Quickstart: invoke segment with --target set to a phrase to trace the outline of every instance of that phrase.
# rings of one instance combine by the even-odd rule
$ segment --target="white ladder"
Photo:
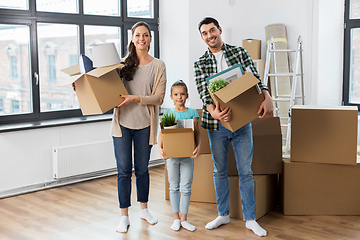
[[[302,55],[303,49],[302,37],[300,36],[298,37],[297,48],[296,50],[286,49],[275,49],[275,45],[274,38],[271,36],[268,41],[268,45],[266,54],[266,58],[264,74],[264,82],[267,86],[269,77],[273,77],[273,100],[275,104],[275,115],[281,119],[287,119],[287,124],[281,124],[281,127],[286,127],[287,131],[285,141],[285,148],[283,151],[283,155],[289,155],[290,151],[291,125],[291,112],[292,108],[295,104],[295,100],[300,97],[302,106],[305,104],[304,82],[303,75],[304,77],[303,66],[303,59]],[[276,52],[296,53],[294,64],[290,72],[277,72],[276,61]],[[278,77],[289,77],[290,81],[291,93],[290,95],[279,95],[278,86]],[[279,102],[289,102],[288,117],[280,117],[280,106]],[[296,96],[297,80],[300,76],[301,96]],[[271,63],[273,71],[270,74],[270,63]]]

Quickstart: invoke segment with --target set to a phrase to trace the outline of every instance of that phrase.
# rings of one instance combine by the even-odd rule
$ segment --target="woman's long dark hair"
[[[136,49],[134,44],[131,40],[128,45],[128,51],[126,56],[123,62],[124,66],[120,71],[119,74],[122,79],[129,81],[133,80],[133,75],[134,77],[135,72],[139,65],[139,60],[137,57]],[[133,25],[131,32],[131,33],[133,37],[136,28],[140,26],[144,26],[148,29],[150,37],[151,37],[151,31],[150,27],[146,22],[140,21]],[[150,46],[149,45],[148,51],[150,50]]]

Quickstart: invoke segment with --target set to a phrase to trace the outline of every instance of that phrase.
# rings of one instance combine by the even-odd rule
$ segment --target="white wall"
[[[52,148],[60,146],[96,142],[98,141],[111,140],[110,133],[110,122],[98,122],[100,123],[83,124],[67,126],[46,128],[40,129],[2,133],[0,135],[0,192],[6,190],[40,183],[44,183],[53,180],[52,155]]]
[[[160,25],[162,30],[164,26],[174,35],[170,36],[168,31],[161,31],[160,38],[171,38],[171,42],[161,44],[161,58],[166,62],[168,76],[173,76],[179,73],[188,73],[187,80],[190,91],[190,100],[187,105],[194,108],[201,108],[201,102],[198,96],[194,79],[193,64],[205,51],[207,47],[200,37],[197,25],[205,16],[212,16],[218,20],[223,29],[223,41],[238,46],[242,46],[242,40],[248,38],[262,39],[262,58],[265,58],[266,45],[265,32],[265,25],[276,23],[283,23],[287,26],[288,48],[296,49],[297,39],[299,35],[303,37],[305,84],[307,104],[341,105],[341,98],[343,50],[343,15],[344,1],[308,0],[297,1],[279,0],[268,1],[264,0],[243,1],[235,0],[232,6],[228,0],[209,0],[205,1],[199,0],[184,0],[180,2],[165,0],[160,0]],[[172,107],[169,97],[163,106]],[[176,79],[168,78],[170,85]],[[167,9],[177,9],[173,12]],[[188,50],[182,47],[188,45]],[[172,17],[167,18],[168,14]],[[185,38],[188,42],[184,43]],[[324,84],[328,87],[323,88]],[[180,63],[189,63],[184,65]]]
[[[227,0],[184,0],[180,1],[168,0],[160,0],[160,58],[167,64],[168,88],[175,80],[182,79],[188,83],[190,94],[189,106],[195,108],[201,108],[202,104],[198,96],[193,75],[193,62],[206,51],[206,44],[201,40],[197,27],[198,22],[205,16],[212,16],[218,19],[224,31],[223,40],[231,44],[241,45],[242,39],[249,38],[257,38],[262,40],[262,57],[265,58],[265,26],[274,23],[284,23],[287,27],[289,47],[295,48],[298,35],[302,35],[304,42],[304,63],[308,102],[312,104],[337,105],[341,103],[343,31],[343,0],[334,1],[318,0],[271,0],[262,0],[244,1],[236,0],[232,7]],[[110,122],[95,123],[21,131],[0,134],[0,192],[9,189],[40,183],[45,183],[52,180],[52,148],[57,146],[109,140]],[[167,96],[164,106],[171,107],[172,103]]]

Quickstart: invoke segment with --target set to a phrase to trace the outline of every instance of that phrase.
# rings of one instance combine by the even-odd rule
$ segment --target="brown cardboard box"
[[[358,110],[356,106],[313,106],[301,105],[292,107],[291,140],[291,144],[290,161],[295,161],[315,163],[345,164],[356,165],[357,153],[357,142]]]
[[[246,72],[244,75],[230,83],[228,85],[214,93],[209,92],[215,104],[219,103],[221,109],[225,109],[228,106],[231,110],[231,117],[230,121],[226,122],[220,122],[223,126],[233,132],[237,130],[246,124],[259,117],[257,113],[259,109],[260,105],[264,100],[263,95],[259,93],[257,83],[260,81],[250,73]]]
[[[213,164],[211,154],[200,154],[194,161],[194,169],[193,176],[192,191],[190,201],[199,202],[216,203],[216,199],[213,180]],[[165,199],[169,200],[169,185],[167,172],[167,168],[165,168]]]
[[[211,153],[209,141],[208,134],[207,130],[201,127],[201,121],[202,113],[202,109],[197,109],[197,110],[199,117],[199,125],[201,141],[200,150],[200,154],[209,154]]]
[[[168,158],[191,157],[195,148],[195,144],[194,131],[190,128],[178,128],[174,129],[161,129],[162,138],[163,142],[163,150],[167,158]]]
[[[120,63],[111,66],[103,67],[99,67],[85,74],[80,74],[79,66],[77,65],[60,70],[71,76],[58,86],[70,85],[75,81],[77,98],[78,98],[81,109],[83,115],[92,115],[105,113],[118,105],[124,100],[118,95],[126,95],[128,94],[116,70],[116,69],[122,65]]]
[[[282,137],[281,132],[280,121],[278,117],[267,116],[262,119],[256,119],[252,121],[253,141],[253,155],[252,168],[253,174],[277,174],[282,173]],[[232,147],[229,147],[229,153],[228,157],[229,161],[228,170],[228,176],[238,176],[235,159]]]
[[[360,215],[360,164],[354,165],[321,164],[315,163],[310,163],[290,162],[287,158],[283,164],[284,170],[280,178],[281,194],[281,207],[284,215]]]
[[[265,65],[265,59],[255,59],[257,60],[253,60],[255,66],[259,74],[261,79],[264,81],[264,77]]]
[[[251,39],[244,39],[242,42],[242,47],[246,49],[250,56],[253,60],[257,59],[261,59],[261,40]]]
[[[269,175],[254,175],[254,180],[255,184],[254,188],[255,192],[255,214],[256,220],[260,218],[276,207],[277,191],[277,183],[278,175],[274,174]],[[230,194],[229,202],[230,208],[230,217],[237,218],[243,218],[240,193],[239,190],[239,178],[234,176],[229,178]]]

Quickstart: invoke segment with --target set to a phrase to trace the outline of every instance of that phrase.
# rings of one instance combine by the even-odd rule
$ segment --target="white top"
[[[217,71],[218,73],[227,69],[228,67],[228,65],[227,64],[224,56],[224,52],[222,50],[216,53],[213,53],[216,59],[217,63]]]
[[[136,102],[133,102],[129,104],[121,107],[121,112],[119,115],[119,121],[120,125],[130,129],[142,129],[150,126],[150,111],[148,105],[141,105]],[[152,60],[149,64],[145,65],[139,65],[139,66],[134,75],[133,80],[129,81],[123,80],[124,85],[127,90],[129,95],[150,96],[151,92],[154,81],[154,61]]]

